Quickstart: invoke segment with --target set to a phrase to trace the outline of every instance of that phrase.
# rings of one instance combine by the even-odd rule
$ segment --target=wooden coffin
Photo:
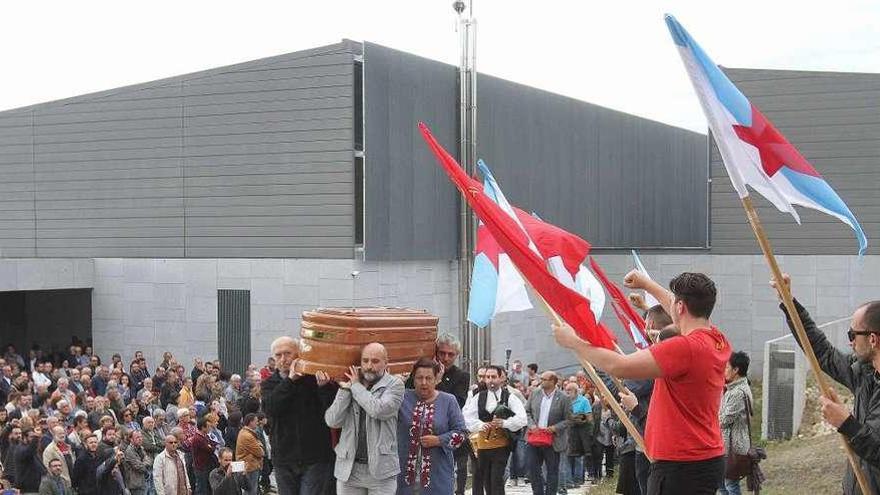
[[[433,356],[439,318],[423,310],[372,307],[368,308],[322,308],[302,313],[300,356],[296,370],[310,375],[319,370],[327,372],[334,378],[341,379],[350,366],[360,364],[361,351],[364,346],[373,342],[379,342],[386,347],[389,357],[388,371],[395,374],[410,372],[413,365],[418,358]]]

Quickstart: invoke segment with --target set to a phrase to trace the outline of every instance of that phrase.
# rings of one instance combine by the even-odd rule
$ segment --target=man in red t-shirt
[[[648,481],[648,494],[714,494],[721,482],[724,472],[724,447],[718,418],[720,399],[723,393],[725,366],[731,354],[731,347],[724,335],[708,321],[716,300],[716,286],[705,274],[685,272],[671,280],[668,291],[638,271],[631,271],[623,281],[628,288],[646,290],[658,300],[681,332],[681,338],[668,339],[643,350],[627,355],[596,347],[580,339],[569,325],[554,326],[555,337],[559,344],[572,350],[581,358],[619,378],[639,379],[656,378],[649,408],[645,436],[647,455],[653,460]]]

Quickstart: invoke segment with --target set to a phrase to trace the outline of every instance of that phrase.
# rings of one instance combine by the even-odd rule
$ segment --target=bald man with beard
[[[270,348],[277,365],[274,373],[261,383],[263,408],[269,420],[269,432],[273,466],[278,486],[279,495],[321,495],[331,477],[331,469],[334,457],[332,452],[330,431],[324,420],[325,412],[333,400],[338,387],[325,372],[319,371],[314,375],[304,375],[296,372],[296,364],[299,357],[299,341],[285,336],[275,340]]]
[[[404,383],[400,378],[387,372],[388,356],[385,347],[378,343],[370,343],[362,351],[360,368],[352,366],[346,376],[346,380],[339,383],[340,388],[333,403],[324,415],[328,426],[341,429],[339,444],[336,448],[337,458],[334,473],[337,479],[337,494],[342,495],[367,495],[395,493],[397,486],[397,476],[400,471],[397,446],[397,418],[404,394]]]

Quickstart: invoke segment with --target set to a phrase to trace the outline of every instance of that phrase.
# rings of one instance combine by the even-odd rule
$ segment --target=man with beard
[[[833,379],[854,393],[853,410],[849,410],[835,394],[832,400],[820,396],[823,416],[846,440],[858,457],[861,471],[865,474],[871,492],[880,494],[880,444],[876,432],[880,426],[880,353],[880,301],[873,301],[860,305],[852,315],[848,337],[853,353],[846,354],[837,349],[817,326],[805,308],[795,299],[794,304],[822,370]],[[843,481],[843,493],[847,495],[861,493],[850,463],[846,463],[846,470]],[[784,306],[780,304],[792,334],[798,341],[791,318]],[[784,273],[783,278],[786,285],[790,285],[790,277]],[[771,282],[772,287],[776,288],[776,282]]]
[[[10,421],[8,425],[4,428],[2,435],[0,435],[0,456],[5,469],[6,476],[14,485],[15,479],[15,471],[14,454],[16,447],[20,444],[21,440],[22,431],[19,425],[19,420],[15,419]]]
[[[38,450],[41,433],[38,429],[26,428],[22,430],[22,442],[16,446],[14,451],[15,475],[15,487],[25,493],[38,491],[41,479],[45,472],[45,468],[38,456]]]
[[[296,372],[296,361],[298,357],[298,342],[290,337],[280,337],[271,344],[272,353],[278,366],[275,372],[261,384],[264,410],[269,420],[269,433],[273,465],[280,495],[306,495],[321,494],[331,474],[331,464],[333,457],[330,432],[324,421],[324,415],[338,388],[322,370],[313,375],[303,375]]]
[[[396,492],[397,475],[400,471],[397,446],[397,415],[403,400],[404,385],[400,378],[386,372],[388,358],[386,348],[380,343],[370,343],[362,349],[360,369],[352,366],[346,375],[347,381],[341,383],[333,403],[326,411],[325,418],[327,425],[333,428],[341,428],[339,443],[336,448],[337,456],[335,471],[338,495],[389,494]]]
[[[48,465],[49,473],[42,478],[39,488],[39,495],[67,495],[72,494],[71,482],[66,478],[61,476],[62,466],[64,462],[58,459],[53,459]]]
[[[130,491],[130,495],[144,495],[149,487],[148,482],[149,471],[152,467],[152,458],[146,451],[143,446],[144,437],[142,431],[135,431],[131,433],[130,442],[124,453],[122,461],[122,465],[125,476],[126,486]]]
[[[43,462],[46,467],[50,469],[50,463],[54,460],[58,460],[62,462],[62,470],[60,475],[67,480],[71,482],[71,473],[73,469],[75,456],[72,448],[66,441],[66,431],[64,427],[55,425],[52,429],[53,442],[44,449],[42,456]]]
[[[102,459],[110,455],[117,445],[117,431],[116,427],[111,425],[102,429],[102,434],[100,443],[98,449],[98,456]]]

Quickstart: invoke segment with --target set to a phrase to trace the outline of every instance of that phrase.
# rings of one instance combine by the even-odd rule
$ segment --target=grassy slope
[[[810,438],[798,438],[786,441],[770,442],[760,440],[761,410],[761,383],[754,383],[753,390],[755,409],[752,424],[753,443],[766,447],[768,458],[762,462],[761,467],[767,480],[762,488],[762,495],[793,495],[841,493],[841,483],[846,463],[846,458],[838,435],[831,434]],[[611,480],[589,491],[589,495],[610,495],[615,493],[616,480]],[[809,412],[818,410],[817,404],[812,400],[807,401],[804,427],[808,421],[820,420],[819,415]],[[845,397],[846,392],[840,387],[836,387],[840,396]],[[809,378],[808,387],[815,384]],[[742,485],[745,494],[745,480]]]

